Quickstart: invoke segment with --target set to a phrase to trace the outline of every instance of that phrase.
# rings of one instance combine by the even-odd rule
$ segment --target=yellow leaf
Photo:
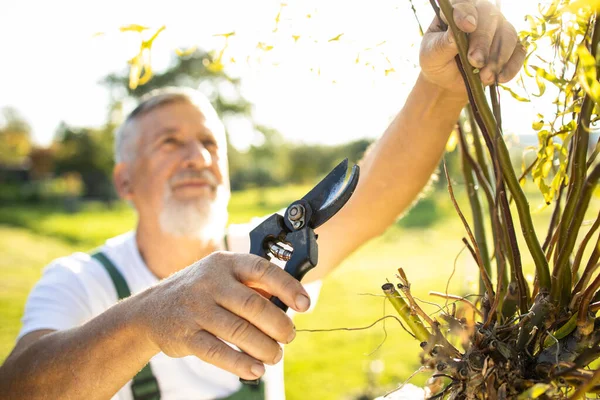
[[[176,54],[180,57],[183,57],[188,56],[192,54],[196,51],[197,47],[198,46],[193,46],[185,50],[183,50],[178,48],[175,50]]]
[[[147,27],[136,24],[129,24],[131,25],[122,26],[119,28],[121,32],[124,32],[131,31],[140,33],[145,30],[150,29]]]
[[[576,51],[579,61],[579,65],[577,71],[578,80],[587,94],[598,104],[600,101],[600,85],[597,80],[596,69],[596,61],[584,45],[579,45]]]
[[[576,13],[581,9],[583,8],[590,7],[594,10],[600,8],[600,0],[578,0],[560,10],[561,14],[563,12]]]
[[[341,33],[336,36],[328,40],[328,42],[337,41],[345,34],[343,33]]]
[[[212,36],[219,37],[223,37],[227,38],[236,34],[235,31],[231,31],[231,32],[219,34],[215,34]]]
[[[456,131],[457,130],[453,130],[447,142],[446,147],[446,152],[450,152],[454,151],[458,143],[458,135]]]
[[[536,131],[537,131],[541,130],[544,124],[543,120],[535,122],[532,123],[532,128]]]
[[[519,95],[510,88],[504,85],[500,84],[498,86],[505,90],[509,92],[512,97],[521,102],[530,102],[530,100]]]
[[[550,390],[552,390],[552,386],[548,384],[537,383],[526,391],[522,393],[518,396],[518,400],[532,399],[536,399],[543,395]]]

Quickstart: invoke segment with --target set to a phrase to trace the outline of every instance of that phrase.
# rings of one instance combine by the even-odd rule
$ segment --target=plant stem
[[[566,237],[565,243],[556,262],[558,268],[556,272],[556,277],[562,277],[563,271],[567,267],[571,251],[566,249],[573,249],[577,237],[576,233],[581,225],[585,216],[585,212],[588,208],[593,191],[600,177],[600,164],[598,164],[591,172],[582,187],[576,207],[578,211],[570,220],[565,220],[563,214],[563,221],[569,222],[569,226],[567,232],[571,234]],[[559,283],[557,280],[557,286],[553,288],[553,300],[555,301],[559,298],[560,290]],[[567,270],[570,278],[570,271]]]
[[[486,270],[482,260],[482,256],[474,236],[469,225],[460,209],[453,192],[452,184],[444,161],[444,170],[447,181],[447,185],[450,196],[456,210],[473,244],[474,248],[475,259],[480,271],[480,273],[487,291],[488,299],[493,302],[494,292],[490,277]],[[468,241],[466,243],[468,247],[469,247]]]
[[[575,281],[582,258],[586,247],[592,237],[596,231],[600,226],[600,210],[598,215],[592,226],[585,236],[581,243],[573,263],[572,272],[572,280]],[[581,290],[580,284],[581,280],[577,284],[573,292],[573,294],[577,293],[576,289],[579,287]],[[600,235],[599,235],[595,250],[600,246]],[[585,271],[582,276],[582,278],[589,273]],[[585,285],[585,283],[582,284]]]
[[[551,286],[550,273],[547,261],[536,236],[527,200],[516,177],[505,142],[500,136],[497,142],[497,157],[500,164],[505,181],[514,198],[518,212],[524,237],[535,263],[541,289],[550,290]],[[459,50],[460,61],[472,99],[473,113],[480,124],[480,128],[491,137],[495,139],[498,135],[496,122],[492,114],[486,99],[480,79],[474,74],[467,57],[468,44],[466,34],[459,30],[453,20],[453,8],[449,0],[438,0],[453,33]]]
[[[420,342],[428,342],[431,335],[417,315],[414,315],[411,311],[410,307],[401,296],[392,283],[387,283],[382,286],[384,293],[401,317],[407,324],[409,328]]]
[[[593,373],[591,378],[585,384],[578,386],[575,392],[571,396],[568,400],[575,400],[585,398],[587,391],[596,385],[600,380],[600,368]]]
[[[580,219],[577,214],[583,214],[587,209],[578,208],[587,170],[587,162],[586,158],[589,140],[589,133],[590,119],[594,109],[594,102],[586,92],[579,116],[579,122],[575,133],[573,155],[568,195],[560,226],[560,235],[557,250],[558,254],[552,276],[552,297],[555,302],[565,304],[569,299],[562,299],[560,290],[568,283],[563,281],[572,275],[566,271],[571,253],[575,244],[577,233],[581,225],[573,225],[572,222]],[[594,22],[591,44],[591,54],[595,59],[600,38],[600,29],[598,29],[598,12],[596,12]]]
[[[487,181],[488,186],[491,186],[493,183],[490,174],[487,159],[484,153],[480,138],[480,134],[478,134],[478,127],[473,114],[472,108],[469,103],[465,108],[466,113],[469,119],[469,122],[471,126],[471,132],[473,139],[473,143],[477,160],[478,165],[480,166]]]
[[[491,267],[485,231],[483,214],[471,165],[468,160],[470,156],[467,144],[465,138],[465,133],[460,123],[458,124],[459,142],[462,157],[461,157],[463,173],[467,190],[469,201],[471,206],[475,239],[480,250],[482,259],[483,265],[488,275],[491,276]],[[480,286],[479,293],[484,294],[484,286],[483,277],[480,275]]]

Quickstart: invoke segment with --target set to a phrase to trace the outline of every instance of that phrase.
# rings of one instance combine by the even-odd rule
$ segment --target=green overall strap
[[[160,389],[157,381],[153,373],[149,362],[144,368],[133,377],[131,387],[134,400],[160,400]],[[103,252],[98,251],[92,254],[92,257],[102,264],[109,275],[117,292],[119,300],[132,296],[130,290],[123,276]]]

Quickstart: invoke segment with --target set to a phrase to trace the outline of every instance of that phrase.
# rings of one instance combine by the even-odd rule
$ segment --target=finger
[[[234,374],[244,379],[252,380],[259,378],[265,373],[265,366],[257,360],[248,355],[233,349],[223,342],[208,332],[204,331],[199,331],[190,338],[188,345],[190,353],[204,361]]]
[[[483,68],[487,63],[491,45],[495,35],[501,15],[495,7],[487,1],[477,3],[478,17],[477,27],[474,32],[470,34],[469,41],[469,45],[468,58],[471,65],[477,68]]]
[[[295,335],[294,325],[289,317],[280,309],[264,297],[252,289],[240,284],[239,287],[222,296],[216,296],[215,301],[222,307],[228,310],[254,325],[265,334],[281,343],[289,343],[294,339]]]
[[[277,297],[284,303],[295,310],[302,312],[308,310],[310,303],[309,297],[299,281],[277,266],[260,257],[252,255],[243,255],[239,254],[235,261],[234,272],[238,280],[243,283],[265,291]]]
[[[279,344],[274,340],[262,332],[246,320],[220,307],[216,307],[212,310],[210,318],[201,320],[201,325],[207,332],[236,346],[252,357],[267,364],[274,364],[280,361],[283,353]]]
[[[515,77],[520,70],[523,65],[527,52],[525,47],[520,43],[518,43],[511,57],[502,70],[497,80],[501,83],[505,83],[509,81]]]
[[[420,55],[420,64],[422,69],[434,70],[440,68],[453,61],[454,57],[458,54],[458,49],[451,31],[450,30],[442,32],[431,32],[424,35],[421,46]]]
[[[518,34],[512,25],[504,19],[497,30],[493,41],[491,47],[487,65],[481,70],[480,75],[482,82],[487,85],[492,83],[496,80],[496,76],[500,73],[514,52],[518,39]]]
[[[464,32],[470,33],[475,31],[477,27],[478,23],[478,12],[473,0],[455,0],[453,3],[453,17],[454,21],[458,28]]]

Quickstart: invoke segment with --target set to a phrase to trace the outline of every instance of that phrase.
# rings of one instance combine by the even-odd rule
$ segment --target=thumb
[[[423,69],[439,67],[451,62],[458,53],[458,49],[453,35],[450,29],[446,31],[438,32],[427,32],[423,37],[420,52],[420,60],[421,68]]]

